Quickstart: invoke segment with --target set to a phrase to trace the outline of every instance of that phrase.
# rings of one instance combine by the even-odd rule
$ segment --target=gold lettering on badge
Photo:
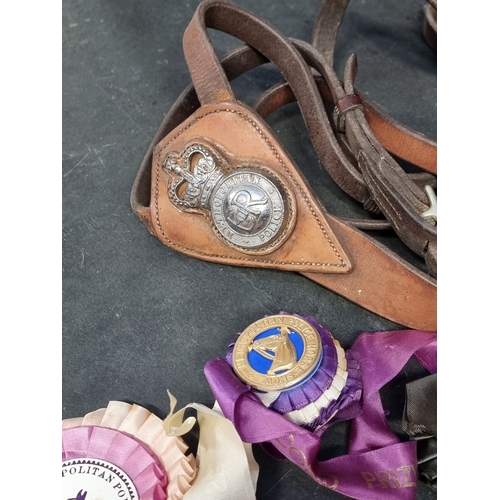
[[[322,356],[322,347],[321,338],[317,330],[304,319],[288,315],[276,315],[263,318],[248,326],[236,340],[233,352],[233,370],[240,379],[254,388],[266,392],[284,390],[292,387],[302,382],[315,371]],[[256,370],[250,363],[249,358],[250,354],[257,354],[259,358],[271,361],[271,365],[266,372]],[[302,352],[299,357],[294,342],[302,343]],[[263,336],[266,332],[275,328],[278,330]]]

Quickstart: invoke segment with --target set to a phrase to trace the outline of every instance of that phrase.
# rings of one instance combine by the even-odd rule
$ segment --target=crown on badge
[[[222,169],[217,166],[214,158],[207,148],[198,144],[194,144],[189,147],[180,155],[174,152],[170,152],[166,157],[163,165],[163,169],[174,173],[180,177],[177,180],[173,181],[170,187],[170,194],[171,198],[177,205],[188,208],[208,208],[210,197],[214,188],[224,175]],[[191,159],[196,154],[200,155],[193,167],[191,164]],[[177,162],[184,156],[184,167]],[[181,195],[181,187],[184,183],[184,190]]]

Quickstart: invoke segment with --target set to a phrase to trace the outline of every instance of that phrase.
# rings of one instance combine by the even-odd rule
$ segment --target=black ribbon
[[[194,417],[196,421],[191,430],[182,436],[183,441],[187,444],[188,447],[185,453],[186,456],[188,456],[192,453],[196,459],[196,457],[200,438],[200,429],[197,417],[197,410],[191,407],[187,407],[184,412],[183,417],[183,422],[189,417]]]
[[[408,383],[406,387],[406,398],[402,426],[405,433],[412,439],[417,441],[417,446],[418,468],[421,480],[437,491],[437,374],[433,374],[418,380]]]

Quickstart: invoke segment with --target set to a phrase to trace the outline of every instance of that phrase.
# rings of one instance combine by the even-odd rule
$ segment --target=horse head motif
[[[284,326],[280,328],[280,333],[253,341],[248,347],[249,351],[254,350],[267,359],[272,360],[272,364],[267,373],[270,375],[275,375],[279,372],[293,368],[297,362],[297,355],[295,347],[289,337],[291,332],[288,327]]]

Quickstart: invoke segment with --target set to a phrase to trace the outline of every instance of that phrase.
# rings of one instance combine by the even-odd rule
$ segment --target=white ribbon
[[[198,468],[196,477],[191,486],[184,496],[184,500],[255,500],[255,496],[259,467],[253,456],[251,444],[242,442],[232,422],[224,417],[216,401],[213,410],[198,403],[191,403],[174,414],[173,410],[177,400],[169,393],[171,404],[171,410],[164,422],[164,427],[168,435],[180,436],[191,430],[196,420],[194,417],[189,417],[183,423],[182,418],[186,408],[194,408],[197,412],[197,419],[199,424],[200,436],[196,460]]]

